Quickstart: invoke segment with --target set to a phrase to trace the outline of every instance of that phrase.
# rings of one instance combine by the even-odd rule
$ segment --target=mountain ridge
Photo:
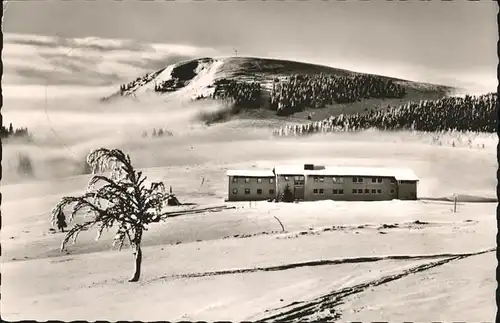
[[[358,72],[322,65],[289,60],[253,57],[202,57],[197,59],[181,61],[167,66],[163,68],[150,73],[141,78],[139,78],[129,83],[135,83],[128,90],[123,91],[126,96],[136,92],[140,89],[154,81],[162,81],[169,80],[171,72],[190,64],[194,65],[194,70],[198,69],[194,74],[192,78],[184,80],[187,85],[191,84],[194,78],[206,71],[210,71],[213,77],[212,83],[218,80],[223,79],[242,81],[252,81],[262,83],[265,88],[266,83],[271,83],[274,78],[282,78],[297,74],[313,75],[322,74],[341,76],[368,75],[403,84],[408,87],[420,90],[429,90],[449,94],[460,89],[455,87],[431,83],[414,81],[375,74]]]
[[[210,123],[232,118],[269,119],[285,117],[294,121],[321,120],[327,117],[342,114],[364,113],[373,109],[383,109],[416,101],[437,100],[456,93],[461,90],[455,87],[414,81],[373,74],[356,72],[322,65],[279,59],[251,57],[201,57],[196,59],[181,61],[150,73],[127,84],[121,85],[119,90],[100,100],[106,101],[122,97],[132,97],[140,100],[149,96],[181,102],[190,102],[204,99],[217,100],[227,103],[226,99],[231,99],[241,94],[247,97],[242,100],[252,103],[243,107],[234,107],[240,103],[232,103],[233,108],[228,109],[226,104],[222,111],[202,117],[206,123]],[[338,79],[341,84],[327,90],[330,97],[319,104],[300,102],[279,112],[276,102],[272,102],[277,93],[273,88],[274,82],[289,83],[295,77],[312,79],[315,87],[331,87]],[[296,96],[297,88],[288,88],[288,95]],[[251,93],[253,84],[257,84],[259,94]],[[299,97],[305,95],[303,90],[299,89]],[[353,86],[358,88],[353,90]]]

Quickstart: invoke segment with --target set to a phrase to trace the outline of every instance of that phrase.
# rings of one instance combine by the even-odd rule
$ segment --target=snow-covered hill
[[[264,89],[270,89],[275,78],[282,79],[295,74],[317,75],[322,74],[344,76],[360,74],[356,72],[324,66],[292,61],[249,57],[223,57],[221,58],[201,58],[193,60],[184,61],[169,65],[164,68],[138,78],[126,84],[126,90],[122,91],[125,96],[138,96],[146,94],[159,94],[154,91],[156,85],[169,81],[172,85],[172,90],[161,94],[169,97],[174,96],[179,99],[191,100],[201,96],[205,97],[213,93],[215,83],[219,80],[235,80],[241,82],[259,82]],[[446,86],[415,82],[387,77],[381,77],[393,81],[409,89],[413,96],[429,99],[456,91],[456,89]],[[109,99],[120,95],[120,90],[105,98]]]

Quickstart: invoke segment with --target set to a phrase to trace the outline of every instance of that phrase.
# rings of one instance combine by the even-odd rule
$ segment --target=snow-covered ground
[[[62,235],[48,233],[47,215],[30,213],[36,210],[14,214],[5,210],[2,243],[4,247],[2,312],[5,319],[118,320],[160,320],[166,317],[170,320],[242,320],[266,317],[266,312],[296,302],[307,302],[328,293],[400,273],[407,269],[448,258],[451,254],[470,253],[489,249],[495,245],[494,212],[496,205],[489,203],[463,203],[456,214],[451,211],[449,203],[420,202],[333,203],[325,202],[280,205],[261,202],[251,207],[243,202],[234,210],[175,218],[152,228],[145,237],[143,276],[139,285],[125,282],[132,268],[132,257],[129,251],[110,251],[110,235],[97,242],[92,241],[94,232],[83,233],[78,244],[68,248],[69,254],[59,253],[58,248]],[[347,317],[372,318],[382,308],[386,319],[414,317],[410,306],[403,305],[407,300],[419,305],[418,318],[422,320],[455,320],[469,318],[485,321],[490,320],[495,306],[491,299],[495,287],[491,253],[443,264],[441,269],[425,270],[389,283],[369,288],[343,301],[343,305],[332,310]],[[453,303],[455,311],[442,312],[435,299]],[[466,297],[455,289],[457,285],[463,290],[482,297],[471,302],[472,297]],[[393,259],[389,256],[412,256],[423,255],[420,259]],[[274,216],[280,218],[287,231],[282,232]],[[481,305],[481,309],[470,307],[475,304]],[[285,268],[295,264],[296,268]]]
[[[17,126],[27,126],[34,135],[33,142],[3,142],[2,215],[2,317],[7,320],[35,319],[79,320],[254,320],[272,317],[335,318],[340,320],[471,321],[492,321],[495,308],[493,300],[495,289],[493,252],[472,255],[495,247],[495,203],[459,202],[454,214],[453,204],[439,199],[456,193],[465,196],[494,197],[496,182],[496,135],[446,134],[443,146],[433,144],[433,134],[370,131],[298,138],[272,138],[268,128],[235,120],[228,123],[206,127],[196,121],[198,111],[219,108],[212,103],[161,102],[154,98],[100,104],[89,88],[71,89],[81,94],[76,97],[53,84],[49,97],[8,95],[4,99],[3,118]],[[144,238],[143,276],[137,285],[126,282],[133,268],[133,258],[129,249],[119,252],[111,248],[111,232],[94,242],[96,231],[83,232],[76,245],[69,245],[67,253],[58,251],[63,235],[50,232],[49,212],[61,197],[83,192],[90,176],[81,174],[85,155],[92,149],[101,146],[124,149],[151,180],[161,180],[172,187],[180,201],[204,206],[233,205],[234,209],[176,217],[150,227]],[[255,203],[223,203],[227,193],[226,169],[267,166],[292,162],[309,162],[335,165],[408,166],[420,177],[419,201],[361,202],[306,202],[297,204]],[[34,178],[26,178],[17,172],[20,153],[30,157],[33,166]],[[172,130],[173,137],[151,138],[152,129]],[[479,143],[469,148],[467,135]],[[208,69],[199,75],[210,79]],[[275,217],[279,218],[285,227],[284,233]],[[455,140],[456,148],[445,143]]]
[[[471,253],[495,247],[495,203],[459,203],[455,214],[451,203],[436,200],[376,202],[335,202],[329,201],[294,204],[259,203],[235,203],[236,209],[173,218],[152,227],[145,236],[143,276],[139,284],[126,283],[134,262],[129,250],[111,251],[111,232],[94,242],[95,232],[84,232],[76,245],[70,245],[67,254],[58,250],[63,235],[50,233],[49,212],[61,196],[82,193],[89,175],[63,177],[54,170],[58,167],[49,163],[56,156],[62,158],[72,154],[47,135],[44,148],[32,147],[37,144],[6,144],[4,160],[22,148],[34,158],[36,179],[28,181],[6,174],[9,181],[3,185],[2,218],[2,314],[5,319],[125,320],[239,320],[264,318],[285,312],[281,307],[297,302],[314,305],[315,300],[336,291],[357,288],[359,293],[345,296],[328,311],[332,317],[372,320],[381,310],[385,319],[457,320],[465,318],[491,320],[495,305],[491,301],[495,287],[493,270],[488,270],[492,253],[453,261],[368,288],[358,286],[392,275],[399,275],[408,269],[446,259],[452,254]],[[405,165],[413,168],[420,177],[419,196],[433,198],[450,196],[454,193],[494,197],[495,158],[492,139],[484,149],[455,148],[433,145],[423,136],[407,133],[373,133],[345,134],[289,140],[270,140],[265,129],[239,128],[233,124],[187,130],[172,137],[155,140],[131,136],[123,138],[106,129],[113,125],[133,130],[134,112],[125,106],[122,111],[123,117],[114,119],[112,111],[94,112],[90,109],[81,123],[100,113],[111,115],[104,124],[95,123],[92,130],[65,125],[64,119],[52,118],[61,135],[73,131],[74,138],[67,143],[69,149],[113,144],[126,150],[151,179],[160,179],[171,185],[181,201],[197,203],[201,206],[222,205],[227,191],[225,169],[311,160],[319,163],[369,165]],[[164,116],[151,106],[151,118],[142,110],[142,127],[154,128]],[[469,291],[475,297],[464,297],[456,288]],[[71,115],[71,111],[58,107],[57,113]],[[286,232],[282,232],[275,215],[283,222]],[[425,257],[393,259],[395,255]],[[418,314],[406,302],[419,305]],[[189,129],[187,119],[176,120]],[[442,310],[448,303],[453,304],[453,310]],[[99,139],[93,139],[93,131],[100,133]]]

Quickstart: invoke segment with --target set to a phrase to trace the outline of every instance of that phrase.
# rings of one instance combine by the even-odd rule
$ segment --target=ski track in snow
[[[340,305],[345,298],[354,294],[360,293],[371,287],[375,287],[390,282],[440,266],[450,262],[467,258],[473,256],[495,251],[496,247],[491,249],[485,250],[473,253],[449,255],[443,254],[444,259],[415,266],[409,269],[404,270],[399,273],[381,277],[375,280],[347,287],[318,297],[309,301],[295,302],[285,306],[266,311],[268,315],[255,321],[259,322],[286,322],[323,321],[331,321],[341,319],[341,313],[335,311],[335,306]],[[428,258],[435,258],[439,255],[432,255]]]
[[[265,272],[286,270],[305,267],[332,265],[354,263],[359,263],[374,262],[388,260],[417,260],[443,258],[452,259],[450,258],[466,257],[494,251],[496,248],[495,248],[473,253],[447,253],[423,255],[391,255],[379,256],[365,257],[345,258],[329,260],[320,260],[280,265],[276,266],[248,268],[225,270],[208,272],[194,273],[176,275],[159,277],[149,281],[148,283],[159,280],[166,279],[174,279],[197,278],[203,277],[236,274],[251,273],[261,271],[267,271]]]

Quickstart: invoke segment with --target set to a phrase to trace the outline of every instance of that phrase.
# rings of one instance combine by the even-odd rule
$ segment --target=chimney
[[[304,164],[304,170],[314,170],[314,164]]]

